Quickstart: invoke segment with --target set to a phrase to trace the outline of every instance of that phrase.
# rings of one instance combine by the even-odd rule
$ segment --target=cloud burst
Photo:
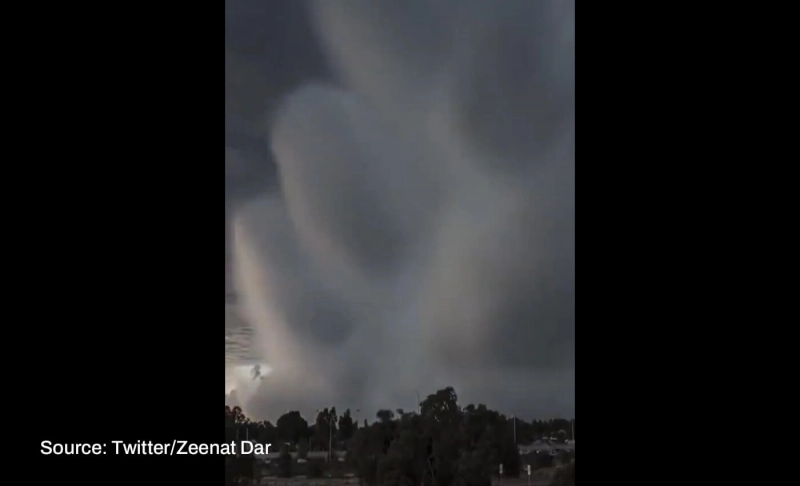
[[[244,407],[255,415],[276,416],[289,408],[309,411],[323,406],[415,409],[415,395],[453,384],[465,401],[481,401],[519,415],[566,415],[574,412],[574,1],[488,1],[476,0],[429,2],[405,0],[311,1],[310,15],[338,84],[310,83],[286,96],[272,118],[268,141],[278,167],[279,191],[267,191],[233,210],[235,277],[244,316],[258,334],[256,345],[274,371],[249,394]]]

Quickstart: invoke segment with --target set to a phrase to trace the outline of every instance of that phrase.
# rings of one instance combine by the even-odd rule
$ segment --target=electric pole
[[[512,416],[513,422],[513,438],[515,446],[517,444],[516,435],[516,420],[515,416]]]

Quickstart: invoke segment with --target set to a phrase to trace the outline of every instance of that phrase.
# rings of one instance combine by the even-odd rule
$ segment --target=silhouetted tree
[[[348,408],[340,418],[338,424],[339,427],[338,440],[345,442],[349,441],[352,437],[358,425],[353,421],[350,410]]]
[[[292,443],[296,443],[302,438],[309,438],[308,424],[298,411],[290,411],[279,418],[276,423],[277,429],[277,436],[278,440]]]
[[[289,478],[293,472],[293,461],[287,444],[278,445],[281,441],[297,448],[299,457],[305,458],[310,447],[326,451],[331,435],[346,445],[347,453],[345,466],[357,472],[362,486],[489,486],[502,463],[505,477],[516,477],[523,467],[517,444],[530,443],[537,439],[555,437],[571,437],[573,422],[567,419],[535,420],[528,422],[503,415],[482,404],[460,407],[455,389],[448,387],[426,397],[420,404],[419,413],[385,409],[378,410],[374,424],[364,420],[364,427],[358,427],[348,409],[339,418],[334,407],[319,411],[313,424],[309,425],[296,410],[282,415],[273,426],[269,421],[254,422],[246,418],[239,407],[226,407],[226,438],[245,433],[261,442],[276,444],[282,450],[276,463],[278,475]],[[574,455],[561,454],[556,462],[560,465],[551,486],[574,486]],[[246,465],[246,461],[253,461],[252,457],[238,462],[226,457],[226,484],[246,478],[254,468]],[[535,469],[554,465],[549,450],[526,456],[526,461]],[[318,477],[323,474],[323,464],[312,459],[308,463],[308,476]]]
[[[314,439],[314,447],[318,450],[328,450],[333,437],[337,434],[336,428],[338,419],[335,408],[336,407],[330,409],[326,408],[318,412],[315,423],[313,441]]]

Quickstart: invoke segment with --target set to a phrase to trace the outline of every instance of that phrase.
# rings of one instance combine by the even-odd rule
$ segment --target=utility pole
[[[575,439],[574,432],[574,417],[571,422],[571,429],[572,441],[576,440]]]
[[[421,402],[419,394],[417,390],[415,390],[416,395],[417,399],[418,407],[418,415],[421,415]]]
[[[513,434],[514,442],[515,446],[517,444],[516,435],[516,417],[514,416],[512,416],[513,422]]]

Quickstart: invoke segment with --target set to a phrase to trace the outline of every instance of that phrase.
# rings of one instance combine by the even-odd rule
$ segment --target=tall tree
[[[308,424],[298,411],[290,411],[278,418],[276,425],[278,440],[296,444],[302,438],[308,438]]]
[[[345,442],[351,439],[355,431],[357,424],[353,420],[350,409],[346,409],[342,416],[339,419],[338,425],[339,429],[338,440]]]

